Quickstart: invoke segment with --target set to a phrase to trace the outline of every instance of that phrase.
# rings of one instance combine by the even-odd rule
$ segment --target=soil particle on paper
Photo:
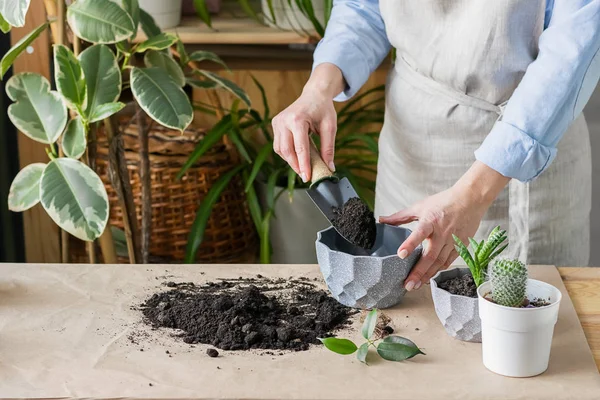
[[[178,283],[170,282],[166,285],[169,289],[153,295],[142,304],[140,308],[148,324],[155,328],[171,328],[180,330],[173,334],[189,344],[201,343],[211,345],[222,350],[270,349],[275,350],[307,350],[311,344],[319,344],[318,338],[330,336],[335,331],[348,325],[350,317],[355,311],[340,304],[307,279],[288,280],[284,279],[274,279],[258,278],[225,280],[210,282],[202,286],[191,283]]]
[[[441,282],[438,286],[442,289],[447,291],[452,294],[457,295],[475,298],[477,298],[477,287],[471,274],[465,274],[467,275],[460,276]]]
[[[337,208],[333,207],[334,218],[332,223],[337,230],[350,242],[365,249],[371,249],[375,243],[376,237],[376,221],[373,213],[361,199],[356,197],[350,199],[341,207]]]

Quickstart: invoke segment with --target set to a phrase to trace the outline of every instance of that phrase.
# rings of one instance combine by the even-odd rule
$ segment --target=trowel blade
[[[350,199],[355,197],[359,197],[347,178],[343,178],[337,182],[329,180],[325,180],[312,187],[307,191],[309,196],[326,218],[330,221],[334,220],[333,207],[338,208],[342,206]]]

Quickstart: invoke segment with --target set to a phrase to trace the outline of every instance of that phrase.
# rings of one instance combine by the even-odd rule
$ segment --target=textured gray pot
[[[452,294],[438,287],[440,283],[453,278],[470,274],[469,268],[455,268],[439,272],[431,279],[430,283],[435,311],[446,331],[449,335],[461,341],[474,342],[481,343],[481,323],[478,310],[478,299],[462,296]]]
[[[351,244],[338,234],[333,226],[318,233],[316,244],[317,256],[320,268],[326,283],[333,297],[341,303],[350,307],[364,309],[378,308],[382,309],[391,307],[399,303],[406,292],[403,284],[408,274],[419,258],[422,250],[421,245],[403,261],[397,255],[397,250],[401,243],[408,238],[411,232],[407,229],[388,225],[377,224],[377,240],[372,250],[368,252]]]

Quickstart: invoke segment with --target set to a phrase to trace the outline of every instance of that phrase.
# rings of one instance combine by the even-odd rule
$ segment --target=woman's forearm
[[[488,208],[502,191],[509,182],[510,178],[504,176],[480,161],[476,161],[463,176],[455,183],[455,188],[460,189],[462,193],[466,194],[466,197],[471,204],[478,204]]]
[[[302,92],[309,92],[316,93],[329,99],[332,99],[343,91],[346,85],[342,72],[336,65],[329,63],[324,63],[317,66],[313,71]]]

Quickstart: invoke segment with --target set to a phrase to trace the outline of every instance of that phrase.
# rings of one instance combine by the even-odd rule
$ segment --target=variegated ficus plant
[[[4,55],[0,63],[0,73],[3,77],[17,57],[43,32],[52,24],[64,24],[65,16],[74,41],[83,40],[83,50],[79,55],[63,44],[55,44],[53,50],[55,91],[46,78],[36,73],[21,73],[11,77],[6,84],[7,95],[13,101],[8,110],[9,118],[18,129],[30,138],[47,146],[48,162],[28,165],[15,177],[9,192],[9,208],[14,211],[24,211],[40,203],[52,219],[64,230],[84,241],[92,241],[99,237],[106,228],[109,214],[109,205],[106,190],[98,175],[85,163],[88,134],[95,124],[112,116],[126,105],[120,101],[122,90],[129,88],[140,108],[149,116],[163,126],[183,132],[193,120],[193,109],[188,97],[182,88],[187,84],[204,89],[224,88],[250,105],[246,94],[233,83],[213,73],[190,66],[204,60],[223,63],[214,53],[200,51],[187,55],[177,36],[161,32],[150,15],[139,8],[138,0],[78,0],[68,2],[66,13],[44,23],[26,36]],[[0,0],[0,26],[5,33],[12,27],[23,27],[30,0]],[[135,40],[140,27],[146,36],[145,40]],[[174,58],[169,49],[176,45],[178,57]],[[63,3],[57,9],[65,9]]]

